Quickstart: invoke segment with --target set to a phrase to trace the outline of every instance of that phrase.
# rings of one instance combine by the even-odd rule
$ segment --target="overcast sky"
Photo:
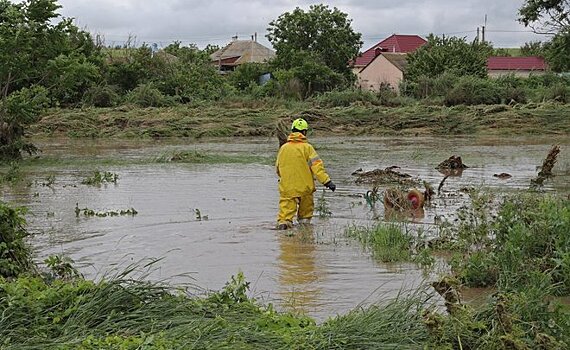
[[[136,36],[138,42],[156,43],[161,47],[175,40],[196,43],[200,48],[209,43],[221,45],[226,44],[236,34],[244,40],[257,31],[260,43],[270,45],[265,38],[268,23],[283,13],[299,7],[307,10],[310,4],[321,3],[313,1],[265,0],[60,0],[62,16],[76,18],[76,25],[103,36],[107,45],[120,45],[131,35]],[[486,37],[497,47],[519,47],[527,41],[542,39],[516,21],[517,12],[524,0],[332,0],[324,3],[348,13],[353,22],[353,28],[363,34],[363,51],[382,39],[394,33],[405,34],[418,34],[425,37],[429,33],[463,36],[475,38],[477,26],[483,26],[486,13],[488,17]]]

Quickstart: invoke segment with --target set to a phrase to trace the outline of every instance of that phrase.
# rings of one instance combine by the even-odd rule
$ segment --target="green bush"
[[[483,220],[483,224],[476,224],[473,230],[482,231],[476,235],[482,238],[469,247],[477,247],[476,251],[469,253],[466,260],[454,260],[454,269],[464,284],[472,286],[484,286],[495,285],[503,291],[522,291],[531,286],[528,276],[533,273],[542,274],[551,279],[550,287],[556,293],[570,295],[570,231],[570,202],[559,198],[520,194],[515,197],[508,198],[501,206],[496,219],[490,223]]]
[[[33,265],[31,257],[31,250],[24,240],[28,233],[25,228],[26,222],[24,218],[25,209],[21,208],[12,208],[0,200],[0,277],[15,277],[23,273],[28,272],[32,269]]]
[[[74,105],[80,102],[86,91],[100,82],[102,78],[99,68],[84,57],[70,57],[61,55],[48,62],[48,72],[46,80],[43,84],[49,88],[49,95],[55,104],[66,106]]]
[[[494,80],[495,84],[497,85],[501,92],[501,96],[502,102],[508,104],[513,102],[520,103],[527,103],[527,90],[525,86],[524,78],[520,78],[513,75],[515,74],[510,74],[501,76]]]
[[[350,89],[345,90],[336,90],[322,93],[313,97],[312,100],[320,106],[325,107],[344,107],[349,106],[354,103],[360,103],[376,105],[381,105],[378,96],[374,92],[362,90]]]
[[[159,89],[155,88],[153,84],[141,84],[136,88],[132,91],[127,94],[126,99],[129,102],[137,105],[141,107],[160,107],[171,106],[175,103],[175,99],[163,95]]]
[[[544,92],[544,100],[550,100],[555,101],[563,103],[570,103],[570,86],[560,82],[547,88]]]
[[[246,63],[238,66],[231,74],[229,78],[233,86],[240,90],[244,90],[251,86],[252,84],[259,85],[259,80],[260,76],[269,72],[269,65],[265,63]]]
[[[492,253],[479,251],[476,251],[468,256],[467,258],[461,257],[452,261],[451,266],[461,266],[458,269],[458,277],[466,286],[473,287],[485,287],[494,286],[497,281],[498,273]]]
[[[120,101],[120,97],[117,91],[118,89],[117,87],[106,85],[98,85],[94,86],[87,90],[83,97],[83,102],[85,105],[97,107],[112,107],[117,105]]]
[[[456,85],[445,95],[445,104],[448,106],[459,105],[496,104],[501,102],[499,87],[491,80],[486,78],[479,78],[470,76],[466,76],[460,78]]]
[[[423,99],[433,97],[444,97],[453,87],[460,78],[452,72],[446,72],[436,77],[432,77],[425,75],[421,75],[414,81],[407,81],[403,86],[403,93],[414,97],[418,99]]]

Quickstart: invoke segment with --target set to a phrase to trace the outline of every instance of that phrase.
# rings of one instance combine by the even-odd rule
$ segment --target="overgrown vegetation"
[[[23,216],[25,212],[25,208],[14,208],[0,200],[0,278],[4,277],[6,278],[15,277],[22,273],[27,272],[32,269],[33,265],[31,257],[31,252],[25,241],[28,234],[25,228],[26,221]]]
[[[539,197],[535,195],[519,195],[504,201],[495,220],[481,220],[473,224],[472,233],[468,233],[466,227],[459,227],[459,235],[467,234],[478,238],[463,248],[463,258],[455,260],[454,265],[457,274],[464,283],[471,286],[494,286],[504,291],[525,291],[539,283],[546,285],[552,294],[570,295],[570,236],[570,201],[552,197]],[[482,214],[489,209],[478,207],[479,216],[488,218],[490,214]]]

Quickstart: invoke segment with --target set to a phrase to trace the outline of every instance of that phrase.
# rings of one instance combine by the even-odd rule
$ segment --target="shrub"
[[[553,100],[559,102],[566,103],[570,103],[570,86],[566,85],[561,82],[551,86],[544,91],[544,100]]]
[[[244,90],[251,86],[252,84],[259,85],[259,80],[260,76],[269,72],[269,68],[268,64],[262,63],[246,63],[238,66],[231,74],[229,78],[233,86],[240,90]]]
[[[449,91],[457,82],[459,78],[453,72],[446,72],[434,78],[426,75],[419,76],[414,82],[408,81],[403,85],[404,89],[403,93],[410,95],[416,98],[426,98],[438,96],[445,96]]]
[[[127,94],[127,101],[128,101],[141,107],[161,107],[170,106],[174,104],[174,99],[164,96],[161,91],[156,88],[151,84],[142,84]]]
[[[83,103],[89,106],[100,107],[112,107],[118,104],[120,97],[117,91],[117,87],[106,85],[98,85],[94,86],[87,90],[83,97]]]
[[[458,83],[445,95],[445,104],[449,106],[462,104],[466,105],[489,104],[497,104],[501,102],[500,95],[500,90],[494,82],[488,79],[466,76],[459,79]]]
[[[48,62],[48,72],[46,82],[43,84],[49,88],[49,94],[55,104],[67,106],[79,103],[86,91],[100,82],[102,78],[98,67],[94,64],[88,61],[83,57],[74,57],[60,56]]]
[[[336,90],[323,93],[316,96],[311,99],[322,107],[338,107],[342,106],[344,107],[349,106],[354,103],[358,102],[376,105],[380,105],[380,102],[377,95],[370,91],[351,89],[345,90]]]
[[[501,76],[494,80],[493,80],[500,90],[502,102],[507,103],[507,104],[512,102],[521,103],[527,103],[527,94],[526,89],[524,85],[524,79],[517,77],[513,74],[509,74]]]
[[[12,208],[0,200],[0,277],[15,277],[22,273],[29,271],[33,265],[31,257],[31,251],[24,240],[28,234],[24,227],[26,223],[24,217],[25,209],[21,208]]]

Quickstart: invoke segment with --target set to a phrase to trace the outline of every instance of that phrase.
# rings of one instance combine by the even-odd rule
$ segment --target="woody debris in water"
[[[394,184],[407,185],[411,186],[416,185],[420,183],[419,179],[413,178],[411,175],[394,170],[394,169],[398,167],[388,167],[383,170],[381,169],[377,169],[370,171],[364,172],[360,170],[355,172],[351,174],[358,177],[355,181],[358,184],[368,183],[377,185],[382,184]]]
[[[460,156],[455,156],[453,155],[446,160],[440,163],[436,168],[437,169],[464,169],[469,167],[462,163],[462,160]]]
[[[557,161],[558,154],[560,153],[560,145],[554,145],[549,152],[547,156],[544,160],[539,172],[537,178],[531,180],[531,185],[542,185],[547,178],[554,176],[552,170],[554,166]]]

